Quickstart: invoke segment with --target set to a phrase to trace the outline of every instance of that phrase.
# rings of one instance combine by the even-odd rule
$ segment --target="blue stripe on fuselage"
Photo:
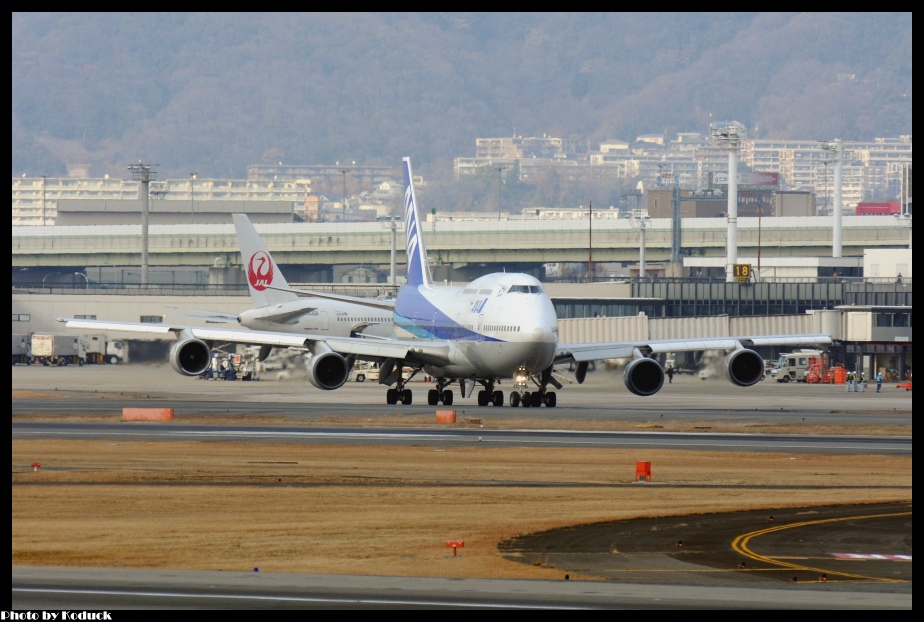
[[[483,335],[469,328],[459,324],[448,316],[431,302],[417,286],[405,285],[401,289],[396,300],[394,315],[394,322],[396,326],[419,338],[493,341],[504,341],[497,338]]]

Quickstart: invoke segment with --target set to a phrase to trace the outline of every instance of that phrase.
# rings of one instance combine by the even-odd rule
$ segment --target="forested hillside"
[[[178,13],[12,13],[12,175],[65,175],[69,163],[88,163],[91,175],[125,175],[125,165],[141,160],[158,164],[161,177],[185,177],[193,169],[204,177],[245,177],[247,165],[265,162],[397,164],[403,155],[413,156],[416,170],[435,179],[449,174],[453,157],[473,156],[476,137],[550,134],[595,144],[606,139],[632,140],[640,133],[706,132],[710,120],[739,120],[759,137],[860,140],[911,133],[912,29],[910,13]]]

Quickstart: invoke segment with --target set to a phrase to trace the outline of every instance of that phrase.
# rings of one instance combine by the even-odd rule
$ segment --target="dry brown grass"
[[[378,447],[160,442],[12,440],[12,564],[231,570],[248,570],[459,577],[558,578],[559,571],[506,561],[496,551],[497,542],[515,535],[562,526],[634,517],[861,502],[911,501],[912,495],[912,458],[640,450],[393,446]],[[654,483],[633,483],[635,461],[651,461]],[[466,544],[455,558],[444,542],[461,538]]]

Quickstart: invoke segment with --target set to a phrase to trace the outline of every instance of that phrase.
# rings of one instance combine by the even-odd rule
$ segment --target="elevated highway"
[[[457,269],[473,266],[492,269],[537,266],[547,262],[638,262],[640,254],[640,231],[627,220],[595,220],[591,229],[588,221],[534,220],[438,221],[424,225],[431,262]],[[257,225],[258,230],[279,264],[286,265],[389,265],[394,251],[397,263],[404,265],[404,225],[399,222],[394,233],[389,222],[303,223]],[[12,268],[81,268],[95,266],[141,266],[142,233],[141,225],[12,227]],[[785,257],[831,257],[832,248],[832,219],[827,217],[767,218],[738,219],[738,254],[742,256]],[[241,264],[233,224],[221,225],[150,225],[148,248],[150,266],[194,267]],[[843,256],[862,256],[865,249],[907,247],[910,240],[910,226],[891,216],[843,217]],[[682,255],[718,258],[726,254],[727,223],[723,218],[684,219],[681,234]],[[646,228],[645,242],[646,262],[662,262],[671,258],[672,220],[651,219]]]

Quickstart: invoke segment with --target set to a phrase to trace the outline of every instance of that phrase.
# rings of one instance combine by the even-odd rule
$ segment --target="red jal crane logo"
[[[262,291],[272,284],[274,270],[272,261],[266,252],[261,251],[254,254],[250,259],[247,272],[248,279],[250,286],[259,291]]]

